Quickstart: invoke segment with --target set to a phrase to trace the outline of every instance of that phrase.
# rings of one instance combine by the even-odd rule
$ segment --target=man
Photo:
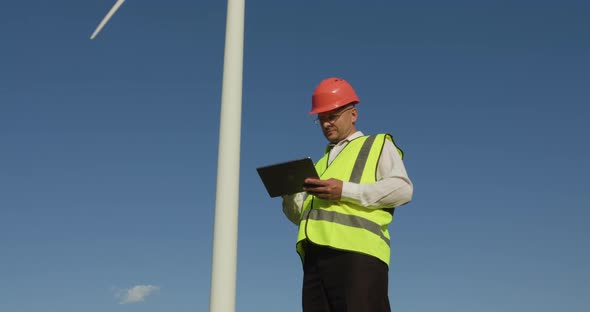
[[[404,168],[401,150],[395,146],[391,135],[385,134],[366,136],[355,128],[359,114],[355,105],[360,102],[352,86],[342,79],[329,77],[319,84],[313,94],[311,115],[317,114],[317,121],[329,143],[324,156],[315,165],[320,179],[309,178],[305,180],[304,192],[292,195],[283,196],[283,210],[288,219],[299,226],[297,249],[303,263],[304,273],[302,305],[304,312],[326,311],[333,312],[371,312],[390,311],[388,295],[388,270],[390,254],[388,225],[392,220],[394,208],[410,202],[414,188]]]

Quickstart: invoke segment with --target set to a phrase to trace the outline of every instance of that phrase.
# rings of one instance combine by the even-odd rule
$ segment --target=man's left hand
[[[331,178],[327,180],[323,180],[312,178],[307,178],[304,182],[304,190],[308,193],[322,199],[329,200],[340,200],[342,192],[343,181],[336,179]]]

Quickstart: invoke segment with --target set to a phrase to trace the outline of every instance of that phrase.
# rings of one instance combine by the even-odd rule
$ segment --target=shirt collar
[[[326,152],[330,151],[333,147],[342,145],[346,144],[350,141],[359,137],[363,136],[363,134],[361,131],[357,131],[353,133],[346,138],[337,143],[332,143],[328,144],[326,148]]]

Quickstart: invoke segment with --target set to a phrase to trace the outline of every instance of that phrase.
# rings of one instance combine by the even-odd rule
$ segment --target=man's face
[[[357,109],[352,105],[348,105],[341,108],[318,114],[318,120],[324,135],[330,143],[337,143],[344,139],[356,131],[355,124],[357,117]]]

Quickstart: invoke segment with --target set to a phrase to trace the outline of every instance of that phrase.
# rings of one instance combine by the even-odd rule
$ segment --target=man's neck
[[[355,129],[349,133],[345,138],[337,142],[333,143],[332,142],[328,145],[338,145],[344,142],[350,141],[352,139],[363,135],[362,132],[359,131]]]

